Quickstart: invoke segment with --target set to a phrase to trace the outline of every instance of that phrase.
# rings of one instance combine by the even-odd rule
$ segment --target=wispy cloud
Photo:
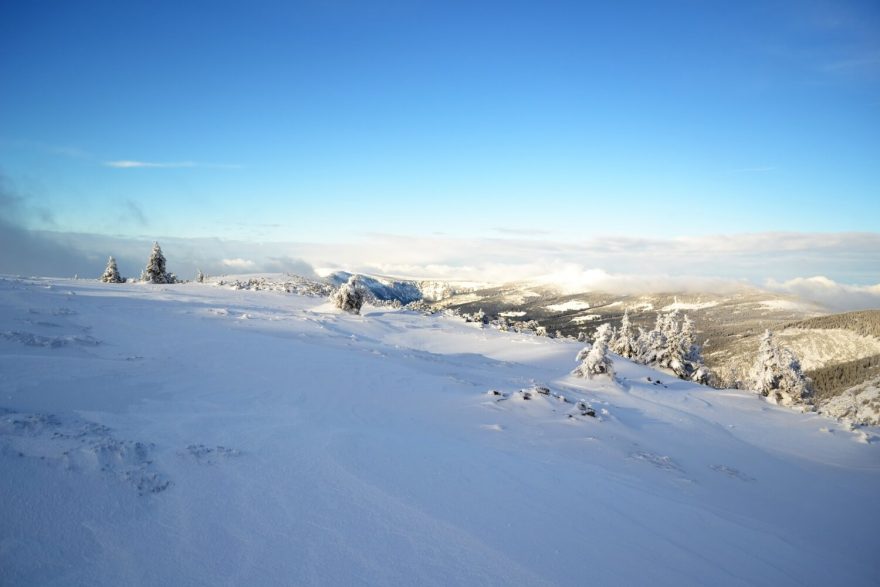
[[[168,162],[164,163],[127,160],[120,160],[116,161],[107,161],[103,164],[108,167],[123,169],[134,168],[180,168],[195,167],[195,162]]]
[[[133,160],[113,160],[113,161],[104,161],[103,166],[119,169],[150,168],[160,168],[164,169],[183,168],[204,168],[227,169],[240,169],[242,165],[234,164],[227,164],[205,163],[191,161],[169,162],[152,162]]]

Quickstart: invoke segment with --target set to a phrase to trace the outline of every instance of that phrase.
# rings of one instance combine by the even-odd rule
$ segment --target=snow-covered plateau
[[[770,404],[750,392],[702,387],[613,356],[616,380],[572,376],[579,343],[498,330],[451,316],[365,305],[361,316],[340,312],[323,297],[200,284],[157,285],[6,277],[0,288],[0,585],[875,585],[880,573],[880,431]]]

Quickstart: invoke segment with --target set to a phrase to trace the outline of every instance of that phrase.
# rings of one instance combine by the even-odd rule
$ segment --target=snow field
[[[0,584],[274,584],[579,585],[658,584],[871,585],[880,571],[876,556],[880,465],[876,429],[866,429],[869,441],[834,420],[770,405],[747,392],[711,390],[614,357],[619,382],[571,377],[578,343],[484,328],[452,318],[365,306],[363,317],[339,312],[327,300],[269,291],[239,291],[207,285],[101,284],[89,281],[0,278],[0,409]],[[578,401],[595,409],[595,417],[582,414]]]

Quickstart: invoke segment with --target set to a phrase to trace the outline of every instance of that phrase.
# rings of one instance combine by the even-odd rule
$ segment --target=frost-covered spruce
[[[782,358],[783,372],[780,386],[775,392],[775,402],[784,405],[803,404],[812,408],[813,402],[813,394],[810,380],[803,371],[799,359],[791,349],[782,347]]]
[[[661,326],[662,332],[668,339],[676,336],[679,330],[679,324],[677,320],[678,316],[678,310],[673,310],[662,315]]]
[[[689,348],[680,328],[673,318],[667,324],[667,334],[666,338],[667,344],[664,362],[662,365],[668,368],[674,372],[676,376],[682,379],[689,379],[691,372],[691,366],[688,360]]]
[[[593,335],[593,341],[596,342],[600,340],[604,341],[607,346],[613,338],[615,334],[611,327],[609,323],[604,323],[597,327]]]
[[[113,256],[109,256],[107,265],[103,274],[101,275],[100,280],[105,283],[123,283],[124,279],[120,275],[117,266],[117,264]]]
[[[680,338],[682,345],[685,350],[685,358],[689,366],[689,371],[688,375],[691,380],[704,385],[708,385],[712,383],[714,378],[711,371],[705,366],[701,347],[696,341],[696,332],[694,324],[686,314],[682,322],[680,334]]]
[[[628,315],[628,311],[626,309],[622,318],[620,327],[617,331],[617,335],[612,346],[612,350],[619,355],[628,358],[632,358],[638,355],[637,335],[634,334],[631,322]]]
[[[601,337],[593,343],[592,348],[586,349],[582,349],[577,356],[577,360],[581,361],[580,365],[572,371],[572,374],[586,378],[591,378],[595,375],[606,375],[613,378],[613,362],[607,354],[608,346],[606,341]]]
[[[162,284],[174,283],[176,280],[173,275],[166,272],[166,261],[158,242],[154,242],[150,257],[144,270],[141,276],[142,281],[151,283]]]
[[[347,312],[354,314],[359,314],[364,302],[364,294],[357,278],[357,276],[352,275],[346,283],[341,286],[332,296],[332,300],[337,307]]]
[[[199,269],[197,269],[197,273],[196,278],[197,283],[204,283],[206,278],[206,275]]]
[[[776,341],[771,331],[766,330],[762,338],[757,358],[751,373],[751,385],[753,389],[772,403],[783,405],[812,405],[812,393],[809,380],[803,373],[799,360],[790,349],[781,347]]]
[[[689,362],[693,363],[697,362],[702,363],[701,351],[700,347],[696,343],[696,333],[693,321],[685,314],[683,318],[679,332],[679,343],[684,353],[684,358]]]
[[[667,346],[667,339],[664,333],[665,327],[665,316],[658,313],[654,328],[641,336],[639,341],[643,341],[639,360],[642,364],[663,366],[666,362]]]

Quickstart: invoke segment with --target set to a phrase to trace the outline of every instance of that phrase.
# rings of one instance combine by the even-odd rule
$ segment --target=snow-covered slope
[[[676,380],[617,358],[619,384],[569,376],[579,346],[574,342],[497,331],[448,317],[367,307],[364,317],[338,313],[323,298],[195,284],[160,286],[56,280],[0,280],[0,583],[54,585],[362,584],[425,585],[871,585],[880,576],[877,493],[880,488],[880,444],[872,441],[877,429],[851,430],[833,420],[770,405],[743,391],[719,391]],[[519,393],[536,385],[548,386],[551,395]],[[598,417],[585,416],[577,401],[588,402]]]

